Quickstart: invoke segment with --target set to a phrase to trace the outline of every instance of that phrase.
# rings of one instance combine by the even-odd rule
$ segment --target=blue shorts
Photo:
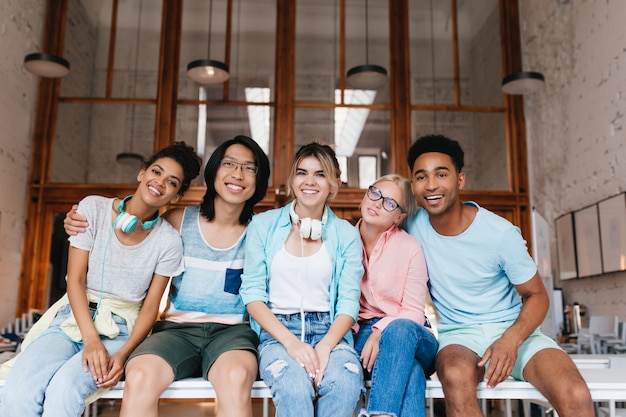
[[[505,322],[466,325],[458,324],[441,324],[438,326],[439,344],[439,351],[449,345],[461,345],[471,350],[480,357],[483,356],[487,348],[507,330],[515,321],[507,321]],[[535,329],[520,346],[518,350],[518,356],[511,373],[511,377],[523,381],[523,370],[532,357],[538,352],[544,349],[551,348],[561,349],[555,341],[542,333],[539,329]]]

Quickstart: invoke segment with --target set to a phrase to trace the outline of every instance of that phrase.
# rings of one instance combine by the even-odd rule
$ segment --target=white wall
[[[624,129],[626,109],[626,28],[623,20],[626,15],[626,2],[621,0],[524,0],[520,3],[524,69],[542,72],[546,78],[545,89],[524,98],[528,132],[530,184],[532,203],[551,225],[553,269],[557,270],[554,221],[560,215],[579,209],[626,190],[626,133]],[[626,320],[626,271],[588,278],[564,281],[555,280],[554,285],[563,289],[565,303],[579,302],[587,306],[589,314],[619,314],[621,321]]]
[[[26,72],[22,65],[24,56],[28,53],[41,51],[40,45],[45,9],[45,2],[38,0],[6,0],[0,2],[0,176],[0,325],[1,328],[15,317],[21,260],[23,234],[26,208],[27,185],[31,152],[33,121],[35,112],[38,77]]]

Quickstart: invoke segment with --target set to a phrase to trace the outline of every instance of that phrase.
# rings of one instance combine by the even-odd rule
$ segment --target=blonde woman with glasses
[[[357,224],[363,247],[363,262],[365,273],[360,286],[361,292],[358,322],[355,326],[355,348],[359,354],[367,376],[371,376],[371,388],[366,409],[361,411],[360,416],[379,416],[412,417],[425,415],[425,395],[426,379],[434,370],[433,362],[439,344],[430,329],[426,327],[424,310],[428,292],[428,278],[424,256],[420,245],[415,238],[399,228],[409,212],[415,209],[415,199],[411,192],[411,183],[399,175],[388,175],[382,177],[369,187],[361,202],[361,219]]]

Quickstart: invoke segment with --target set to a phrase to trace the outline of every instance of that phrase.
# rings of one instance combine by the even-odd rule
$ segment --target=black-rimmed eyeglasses
[[[405,210],[399,205],[397,201],[392,198],[383,196],[382,192],[376,187],[372,185],[368,189],[366,194],[369,199],[373,201],[377,201],[382,199],[383,203],[382,204],[383,209],[389,212],[394,211],[397,207],[401,212]]]
[[[236,162],[232,160],[226,159],[222,159],[219,164],[225,169],[229,171],[233,171],[238,168],[241,168],[242,172],[245,174],[253,176],[258,173],[258,168],[256,165],[249,163],[242,163]]]

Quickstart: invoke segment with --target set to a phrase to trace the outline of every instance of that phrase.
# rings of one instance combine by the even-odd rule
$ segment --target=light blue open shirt
[[[362,246],[359,234],[355,227],[345,220],[339,219],[327,206],[328,218],[322,229],[322,239],[328,251],[333,267],[330,288],[330,313],[332,321],[340,314],[349,315],[355,322],[359,313],[360,282],[363,276],[362,255]],[[264,212],[254,216],[247,229],[244,269],[240,294],[245,305],[255,301],[268,303],[270,270],[273,259],[285,242],[291,230],[291,222],[289,214],[289,207],[293,202],[284,207]],[[251,327],[260,334],[260,325],[251,319]],[[353,343],[351,331],[347,332],[346,339],[349,343]]]

